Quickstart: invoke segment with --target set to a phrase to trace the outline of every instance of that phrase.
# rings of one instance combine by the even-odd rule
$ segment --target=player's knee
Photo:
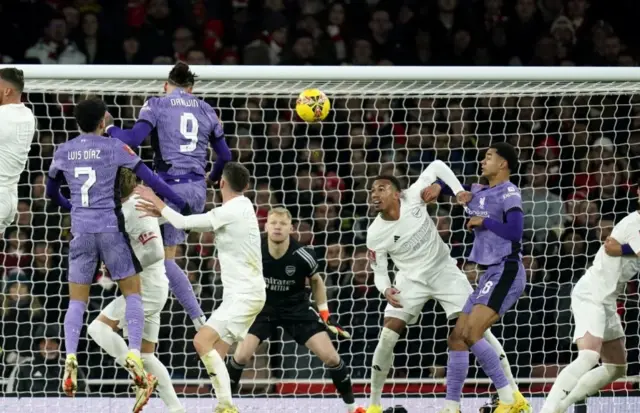
[[[96,341],[96,337],[100,334],[101,329],[103,329],[104,323],[96,319],[91,323],[90,323],[87,329],[87,334],[95,341]]]
[[[209,338],[204,336],[206,335],[201,333],[202,329],[194,336],[193,343],[194,347],[196,351],[200,356],[206,354],[213,349],[213,344]]]
[[[339,354],[335,350],[333,351],[329,351],[318,355],[322,362],[328,367],[338,367],[341,361]]]
[[[484,331],[481,331],[481,328],[476,327],[472,325],[466,325],[461,332],[461,339],[468,348],[472,346],[481,339],[483,338]]]
[[[465,342],[461,333],[460,329],[454,327],[454,329],[449,336],[447,340],[448,346],[449,349],[455,351],[463,351],[467,349]]]
[[[241,365],[245,365],[249,363],[253,355],[253,352],[246,348],[239,346],[238,346],[234,354],[233,355],[233,359],[237,364]]]

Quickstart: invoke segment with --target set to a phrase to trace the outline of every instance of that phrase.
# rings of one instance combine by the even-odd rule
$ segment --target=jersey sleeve
[[[452,170],[443,162],[439,160],[435,160],[429,164],[425,170],[420,175],[415,183],[411,185],[407,192],[409,196],[421,198],[422,190],[439,181],[443,182],[447,187],[451,188],[452,192],[455,194],[464,190],[464,189]]]
[[[318,268],[317,257],[315,252],[312,248],[302,247],[295,251],[295,254],[299,256],[304,262],[304,263],[308,268],[307,277],[309,278],[316,274]]]
[[[144,104],[139,113],[138,121],[148,122],[154,129],[157,125],[157,113],[156,115],[157,110],[154,105],[156,98],[149,98]]]
[[[207,114],[211,122],[212,129],[211,138],[214,139],[219,139],[224,137],[223,125],[214,109],[210,105],[207,108]]]
[[[53,180],[58,180],[59,176],[62,172],[61,168],[62,166],[59,159],[59,158],[57,151],[54,155],[53,159],[48,171],[48,177]]]
[[[213,209],[206,214],[208,218],[212,228],[214,231],[236,220],[237,212],[235,211],[226,204],[219,207]]]
[[[142,162],[141,158],[126,144],[119,141],[114,141],[114,162],[117,166],[121,166],[133,170]]]
[[[625,226],[624,240],[616,240],[622,244],[629,244],[629,245],[636,255],[640,253],[640,222],[637,221],[632,224]]]
[[[506,192],[502,195],[503,207],[504,212],[506,213],[512,210],[518,210],[523,211],[522,203],[521,194],[517,187],[513,186],[508,186]]]
[[[388,257],[387,252],[376,243],[371,240],[369,231],[366,242],[368,251],[367,256],[370,266],[374,273],[374,282],[377,289],[382,293],[387,289],[391,287],[391,282],[388,270]]]

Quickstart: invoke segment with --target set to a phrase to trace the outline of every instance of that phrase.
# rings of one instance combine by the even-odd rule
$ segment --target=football
[[[316,122],[324,120],[327,116],[330,110],[330,102],[327,96],[321,91],[317,89],[307,89],[300,94],[296,102],[296,113],[304,122]]]

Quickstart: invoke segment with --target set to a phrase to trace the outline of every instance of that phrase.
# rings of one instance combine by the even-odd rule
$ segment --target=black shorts
[[[262,342],[274,336],[278,327],[280,327],[296,341],[300,345],[304,345],[310,338],[319,333],[326,331],[326,326],[320,319],[317,313],[311,308],[305,309],[307,310],[295,312],[295,315],[288,312],[283,316],[267,309],[263,310],[258,316],[247,333],[254,335]]]

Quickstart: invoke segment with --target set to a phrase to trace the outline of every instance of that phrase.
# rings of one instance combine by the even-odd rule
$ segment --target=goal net
[[[529,394],[536,412],[559,369],[574,358],[569,293],[619,219],[637,208],[636,184],[640,167],[640,75],[621,68],[380,68],[200,67],[194,92],[217,108],[234,158],[248,167],[254,177],[250,193],[262,223],[270,207],[285,205],[294,215],[295,237],[314,248],[327,286],[331,312],[353,338],[336,342],[341,357],[350,366],[359,403],[365,404],[373,352],[381,329],[384,301],[374,286],[366,258],[365,236],[374,213],[368,206],[368,187],[377,174],[396,174],[407,187],[432,160],[446,161],[464,183],[477,182],[482,154],[494,142],[507,141],[518,148],[522,167],[513,177],[521,188],[526,218],[523,252],[528,282],[525,294],[492,330],[502,342],[522,392]],[[131,128],[146,98],[160,94],[169,67],[38,67],[25,67],[26,100],[38,118],[38,131],[20,187],[20,201],[16,223],[6,231],[0,270],[4,278],[3,359],[4,411],[127,411],[132,396],[126,374],[83,331],[78,354],[90,398],[67,399],[58,393],[60,370],[55,348],[44,347],[43,337],[60,338],[67,299],[66,276],[70,218],[44,200],[44,180],[55,146],[77,135],[72,106],[88,95],[102,96],[118,124]],[[270,342],[262,344],[244,375],[239,405],[243,411],[344,411],[322,363],[279,331]],[[402,405],[410,412],[435,412],[442,407],[449,324],[440,305],[429,301],[417,323],[404,334],[395,349],[395,359],[384,392],[384,407]],[[188,412],[210,412],[212,407],[210,382],[191,345],[194,329],[181,307],[172,296],[163,311],[158,356],[167,366]],[[605,389],[575,411],[630,412],[640,409],[640,399],[636,393],[640,342],[638,284],[634,278],[618,304],[627,337],[628,377]],[[207,314],[221,301],[220,271],[211,234],[192,233],[177,253],[179,265],[186,270]],[[472,240],[461,209],[444,199],[428,207],[440,233],[471,282],[478,280],[479,268],[465,260]],[[313,86],[323,90],[331,100],[333,110],[324,122],[309,125],[297,119],[293,107],[298,93]],[[477,411],[493,391],[482,371],[473,361],[463,400],[463,411]],[[97,274],[88,309],[87,324],[116,296],[118,290],[106,274]],[[32,294],[27,307],[11,302],[10,289],[20,282]],[[148,139],[138,152],[150,165],[153,154]],[[153,412],[166,411],[158,398],[146,408]],[[211,190],[207,209],[221,202]]]

